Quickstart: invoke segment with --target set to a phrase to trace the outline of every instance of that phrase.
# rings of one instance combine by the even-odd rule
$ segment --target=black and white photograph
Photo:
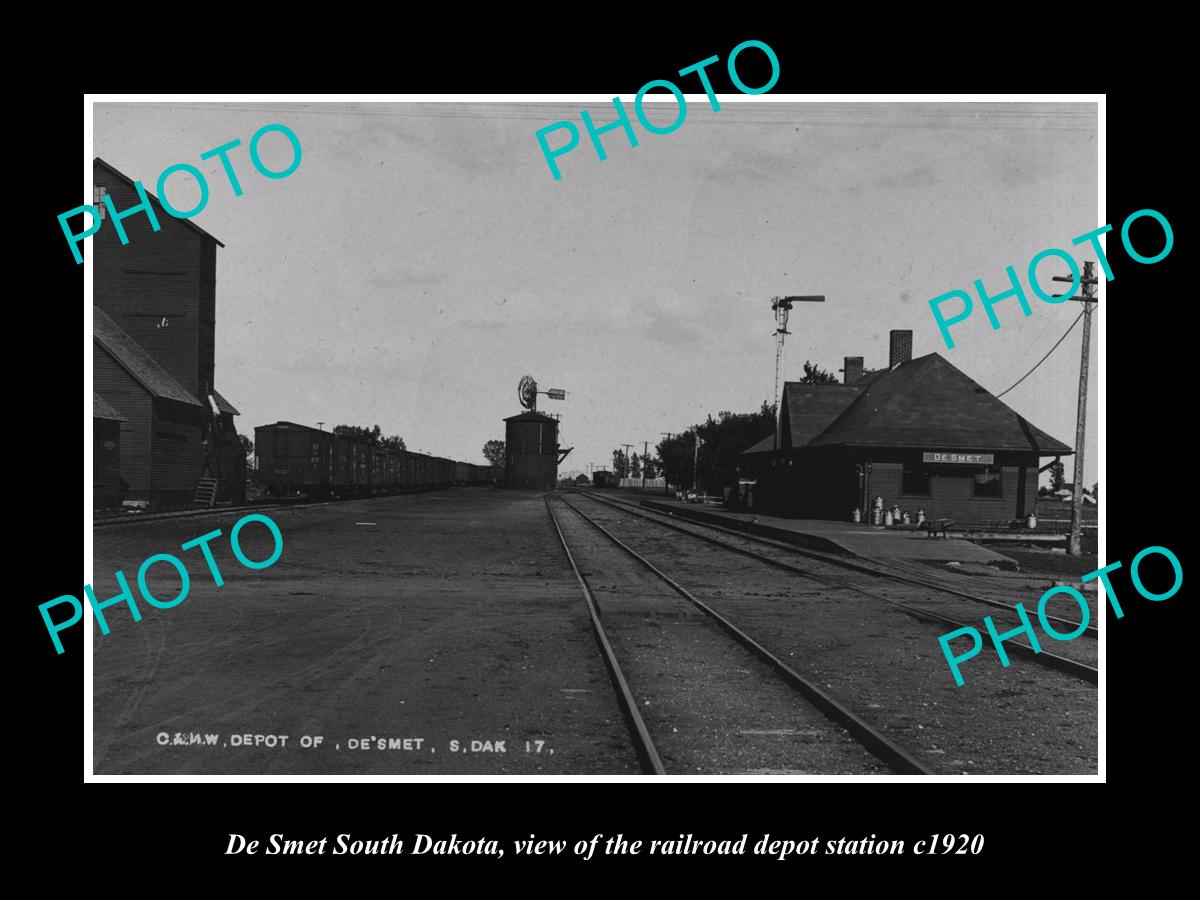
[[[710,89],[693,72],[641,95],[296,97],[98,96],[90,98],[89,202],[59,220],[92,304],[86,380],[91,546],[88,589],[42,605],[47,647],[84,632],[88,780],[251,777],[267,780],[420,779],[984,780],[1011,777],[1103,781],[1102,630],[1121,615],[1105,573],[1105,288],[1114,268],[1169,259],[1174,233],[1162,212],[1104,209],[1104,98],[924,99],[775,95],[749,76],[731,84],[723,56]],[[1146,557],[1122,559],[1144,598],[1167,599],[1180,561],[1148,536]],[[1121,603],[1142,602],[1122,580]]]

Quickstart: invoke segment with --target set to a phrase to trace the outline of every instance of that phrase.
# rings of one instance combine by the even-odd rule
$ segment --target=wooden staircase
[[[216,506],[216,498],[218,490],[219,479],[211,477],[201,477],[198,481],[194,498],[194,506],[210,508]]]

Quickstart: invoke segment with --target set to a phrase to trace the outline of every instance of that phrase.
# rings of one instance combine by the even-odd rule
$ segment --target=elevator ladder
[[[194,498],[194,505],[198,506],[211,508],[216,505],[216,498],[218,490],[219,479],[211,477],[201,477],[198,481]]]

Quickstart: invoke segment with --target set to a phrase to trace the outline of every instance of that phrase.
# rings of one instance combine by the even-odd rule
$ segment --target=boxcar
[[[332,440],[334,436],[326,432],[289,422],[281,422],[271,425],[255,428],[255,445],[259,476],[273,496],[304,495],[311,496],[328,495],[333,483],[333,472],[336,459]]]
[[[412,452],[379,448],[361,441],[295,423],[282,422],[255,428],[255,447],[258,460],[258,478],[273,496],[299,496],[322,499],[333,497],[362,497],[420,490],[432,490],[450,486],[488,484],[493,476],[492,468]]]

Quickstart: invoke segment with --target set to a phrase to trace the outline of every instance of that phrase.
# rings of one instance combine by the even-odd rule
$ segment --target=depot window
[[[930,496],[931,491],[931,471],[923,466],[905,464],[902,469],[902,478],[901,493],[905,495]]]
[[[982,471],[974,475],[972,496],[976,498],[999,498],[1003,496],[1001,467],[996,465],[984,466]]]

